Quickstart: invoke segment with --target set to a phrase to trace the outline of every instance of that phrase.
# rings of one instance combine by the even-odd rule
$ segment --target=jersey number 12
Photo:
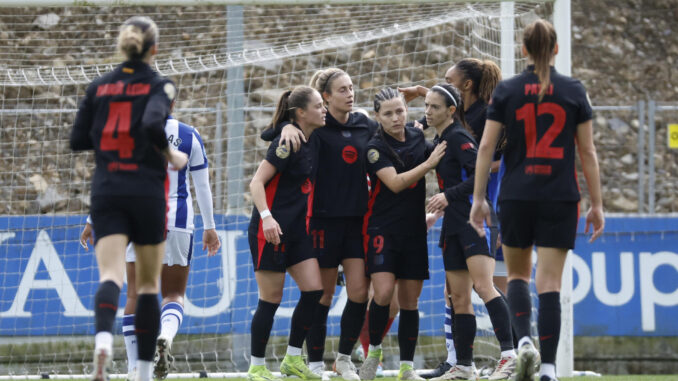
[[[109,114],[101,136],[100,147],[100,151],[118,151],[119,158],[131,158],[132,156],[135,144],[134,139],[129,135],[132,107],[132,103],[128,101],[126,102],[110,102],[109,107]],[[117,130],[117,137],[114,136]]]
[[[540,103],[536,108],[535,114],[535,103],[528,103],[516,111],[516,118],[518,121],[523,120],[525,127],[526,151],[526,158],[562,159],[564,155],[562,147],[552,147],[551,145],[564,128],[566,117],[565,111],[560,105],[550,102]],[[537,128],[536,117],[545,114],[549,114],[553,116],[553,122],[546,131],[541,139],[537,140]]]

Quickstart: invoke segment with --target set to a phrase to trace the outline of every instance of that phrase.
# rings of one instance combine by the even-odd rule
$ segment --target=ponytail
[[[501,79],[501,70],[497,64],[490,60],[481,60],[474,58],[465,58],[455,64],[455,69],[459,71],[465,80],[471,80],[473,84],[471,92],[486,103],[489,103],[493,91]]]
[[[274,115],[270,124],[265,129],[275,128],[279,124],[286,121],[295,122],[296,109],[306,109],[311,100],[311,96],[315,90],[308,86],[298,86],[293,89],[283,92],[278,102]]]
[[[552,24],[542,19],[540,19],[527,26],[524,32],[523,43],[528,53],[534,62],[535,66],[535,72],[540,81],[539,103],[541,102],[550,85],[550,61],[553,55],[557,38],[556,32]]]
[[[152,46],[156,44],[158,36],[158,30],[157,26],[150,18],[143,16],[134,16],[125,21],[121,27],[118,39],[118,49],[126,56],[128,60],[143,60]]]
[[[286,90],[281,96],[278,102],[274,115],[270,124],[265,128],[268,129],[274,128],[279,124],[284,121],[290,121],[290,110],[288,104],[289,97],[293,90]]]

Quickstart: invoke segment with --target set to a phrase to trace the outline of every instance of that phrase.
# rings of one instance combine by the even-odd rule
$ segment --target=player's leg
[[[161,310],[161,328],[156,347],[154,374],[156,378],[163,379],[167,377],[172,365],[171,346],[183,320],[183,307],[193,246],[193,233],[179,231],[167,231],[166,247],[161,274],[161,293],[162,297]]]
[[[123,234],[111,234],[98,239],[95,245],[95,250],[99,272],[100,282],[94,298],[95,324],[94,372],[92,379],[98,381],[106,381],[107,376],[106,372],[113,355],[113,329],[118,306],[120,292],[123,282],[125,266],[124,253],[129,238]]]
[[[127,381],[134,381],[136,377],[136,364],[138,356],[138,351],[134,320],[137,299],[136,288],[135,253],[132,245],[128,245],[126,257],[127,297],[122,324],[122,328],[127,357],[128,369]]]
[[[336,287],[338,267],[322,268],[321,266],[320,270],[321,282],[323,293],[316,308],[312,325],[306,339],[307,349],[308,353],[309,369],[319,375],[324,374],[325,368],[323,360],[327,326],[327,320],[330,308]]]
[[[138,350],[137,379],[143,381],[152,379],[153,362],[160,325],[160,309],[157,297],[159,290],[159,279],[165,248],[164,241],[158,244],[139,244],[135,243],[134,248],[136,255],[136,272],[137,306],[135,313],[135,327],[137,334]]]
[[[314,313],[323,292],[318,263],[316,258],[308,258],[287,268],[287,270],[299,287],[301,294],[292,316],[287,352],[281,364],[280,369],[282,374],[290,376],[296,376],[306,380],[321,379],[322,376],[311,372],[304,362],[301,356],[303,343],[309,331],[313,321]],[[294,250],[306,250],[306,248],[294,248],[290,247],[287,251]],[[310,245],[307,250],[310,254]]]
[[[423,378],[418,376],[414,370],[414,357],[419,331],[419,318],[418,301],[423,285],[423,280],[415,279],[398,279],[398,297],[400,308],[400,319],[398,331],[398,338],[400,354],[400,368],[398,376],[398,381],[415,380],[423,380]]]
[[[431,371],[423,374],[421,376],[426,379],[436,378],[441,376],[452,368],[456,363],[456,351],[454,345],[454,310],[452,304],[448,284],[446,279],[443,289],[443,298],[445,302],[445,311],[443,323],[444,323],[445,341],[446,350],[447,354],[447,358],[439,363],[438,366]]]
[[[360,376],[361,380],[370,380],[375,378],[377,369],[381,360],[382,352],[382,345],[383,333],[388,322],[390,305],[394,292],[396,280],[393,272],[380,271],[371,273],[371,278],[374,289],[374,293],[369,310],[369,330],[370,344],[368,350],[368,354],[360,370]]]
[[[255,277],[258,287],[259,299],[257,308],[252,318],[251,325],[251,360],[250,367],[248,371],[248,380],[255,381],[266,381],[277,380],[266,367],[265,356],[266,348],[274,320],[275,314],[282,299],[285,276],[284,272],[265,270],[256,270]]]

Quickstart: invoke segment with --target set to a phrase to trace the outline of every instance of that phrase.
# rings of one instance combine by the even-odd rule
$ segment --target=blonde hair
[[[550,61],[554,51],[557,40],[556,32],[552,24],[545,20],[539,19],[526,27],[524,31],[523,43],[528,53],[534,62],[535,66],[535,71],[540,81],[540,86],[539,101],[541,102],[550,85]]]
[[[328,68],[328,69],[316,71],[312,77],[310,81],[309,85],[316,90],[321,94],[326,93],[331,94],[331,86],[333,81],[338,78],[342,75],[349,75],[341,69],[337,68]]]
[[[118,39],[118,49],[126,56],[128,60],[141,60],[146,57],[151,47],[156,44],[158,36],[158,30],[157,26],[149,17],[143,16],[134,16],[125,21],[121,27]]]

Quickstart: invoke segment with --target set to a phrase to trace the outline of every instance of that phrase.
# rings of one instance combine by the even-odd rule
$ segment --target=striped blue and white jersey
[[[208,162],[202,140],[197,130],[190,126],[170,117],[166,123],[165,130],[170,149],[178,150],[188,155],[188,165],[180,171],[168,170],[169,185],[168,200],[167,229],[190,232],[194,230],[194,215],[193,204],[190,187],[189,171],[193,179],[196,196],[203,220],[205,230],[215,228],[213,213],[212,197],[209,183],[208,168]]]

